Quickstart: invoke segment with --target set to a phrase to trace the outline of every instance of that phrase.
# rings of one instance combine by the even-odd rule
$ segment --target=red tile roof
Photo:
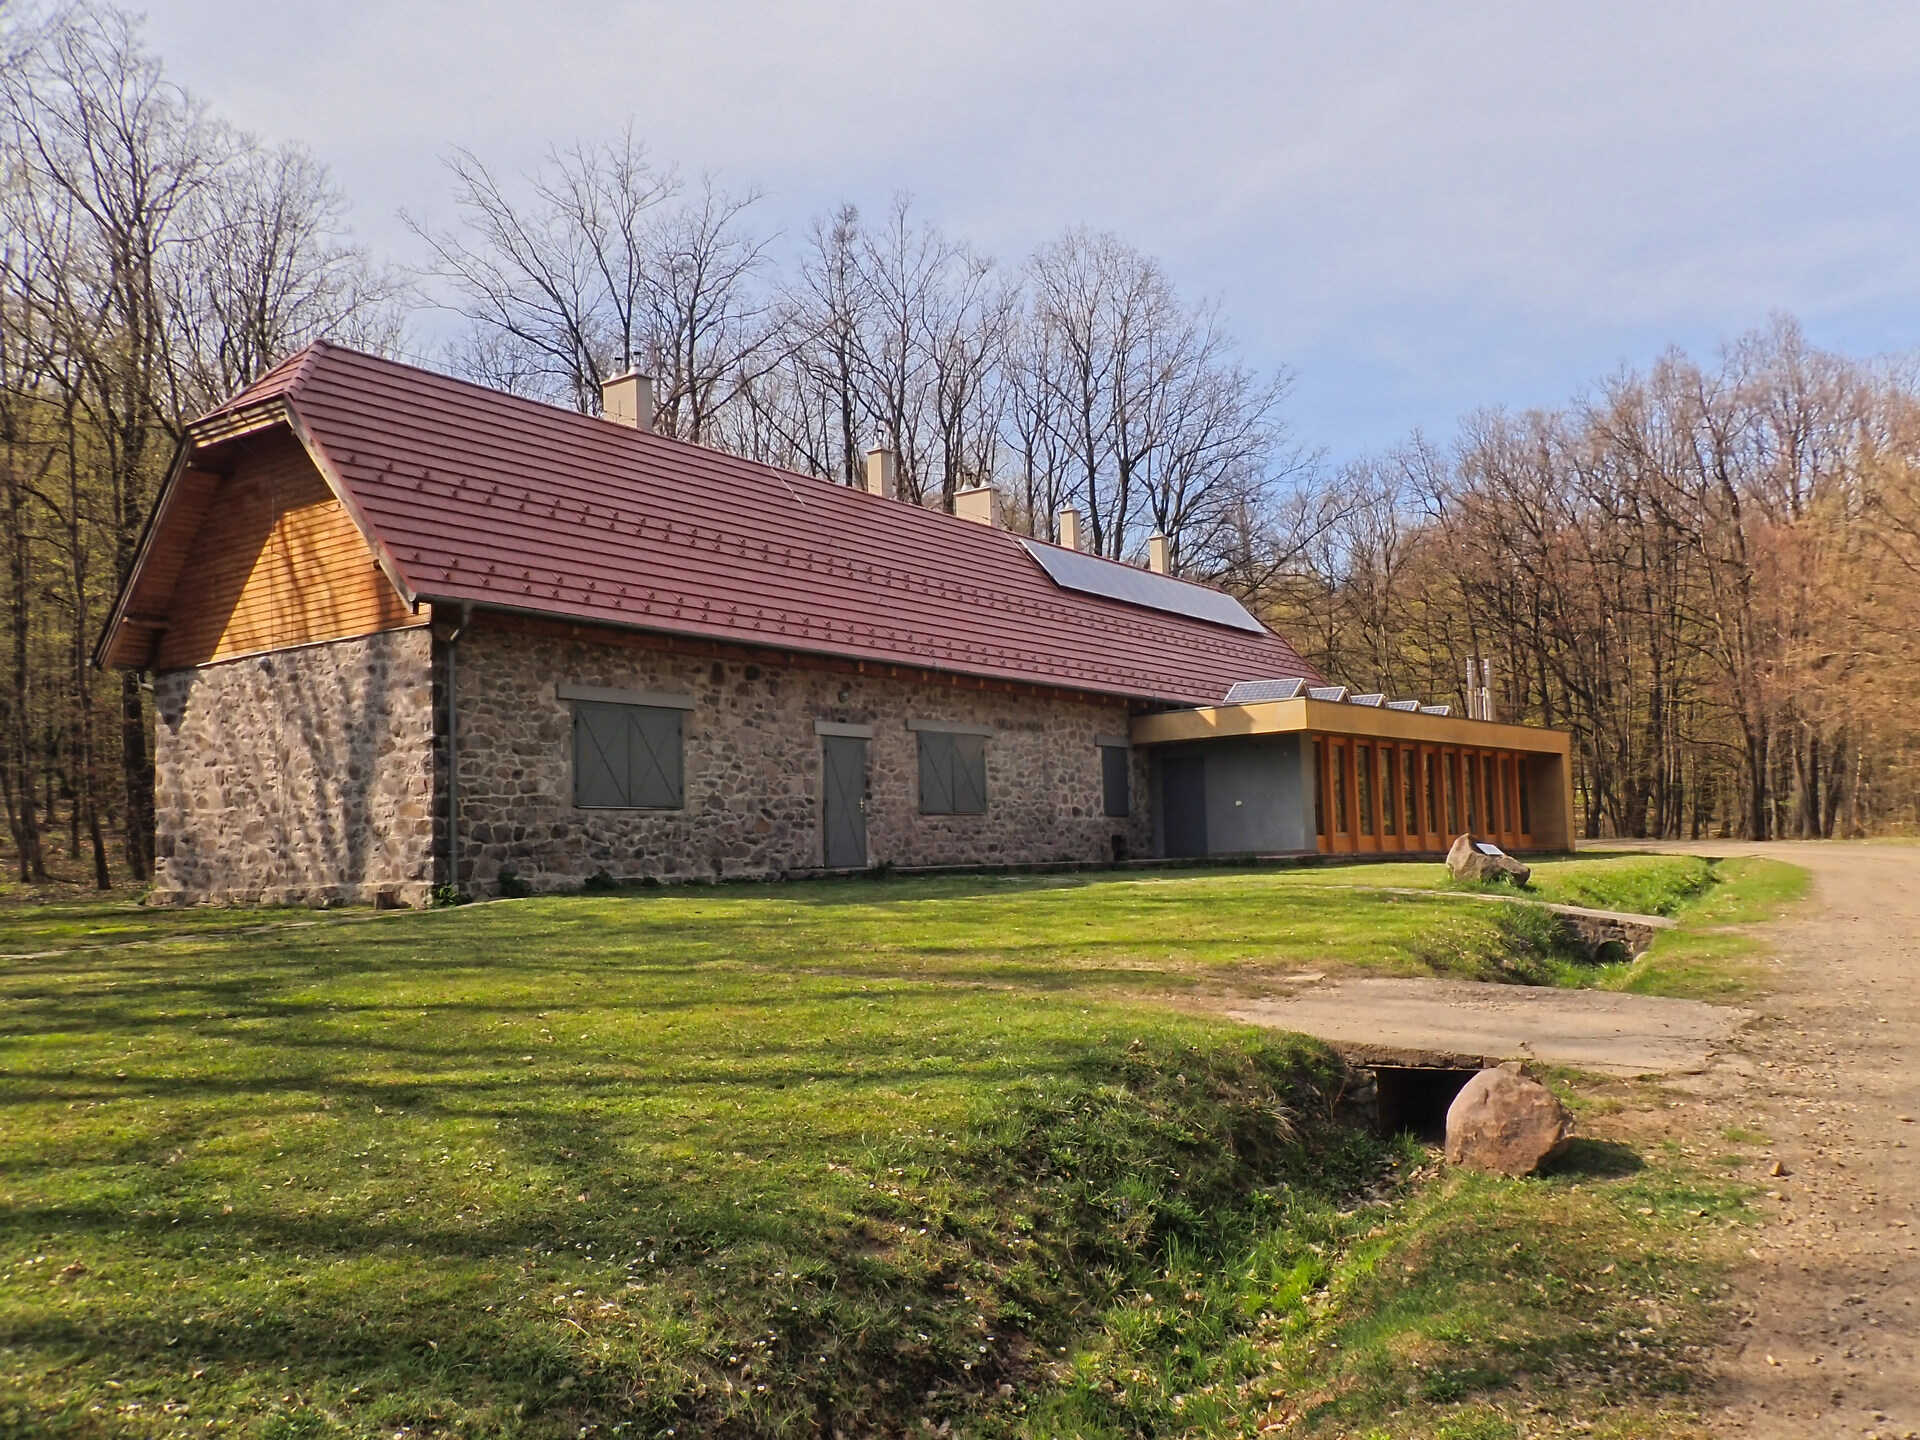
[[[1234,681],[1315,673],[1285,640],[1056,587],[1012,533],[322,343],[291,357],[207,418],[275,400],[286,402],[391,560],[409,600],[464,601],[559,617],[1174,703],[1217,703]]]

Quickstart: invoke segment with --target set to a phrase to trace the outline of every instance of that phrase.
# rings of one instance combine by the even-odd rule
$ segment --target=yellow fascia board
[[[1559,730],[1302,698],[1207,707],[1137,716],[1131,723],[1131,741],[1141,746],[1216,738],[1309,732],[1521,751],[1567,757],[1570,753],[1570,734]]]

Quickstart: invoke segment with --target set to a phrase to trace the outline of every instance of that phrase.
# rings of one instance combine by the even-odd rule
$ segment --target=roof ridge
[[[228,414],[264,399],[288,397],[297,389],[319,352],[336,347],[322,337],[317,337],[271,366],[224,401],[196,417],[189,424],[194,425]]]

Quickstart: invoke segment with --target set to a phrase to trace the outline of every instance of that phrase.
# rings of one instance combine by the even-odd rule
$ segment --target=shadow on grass
[[[1551,1174],[1600,1179],[1625,1178],[1644,1170],[1644,1163],[1632,1147],[1618,1142],[1575,1137],[1549,1167]]]

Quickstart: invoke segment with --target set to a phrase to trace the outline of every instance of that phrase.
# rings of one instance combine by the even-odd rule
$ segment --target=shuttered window
[[[1130,815],[1130,751],[1124,746],[1104,745],[1100,748],[1103,776],[1104,813],[1107,817],[1122,818]]]
[[[920,813],[927,814],[983,814],[986,810],[985,735],[920,730],[918,736]]]
[[[651,706],[579,701],[573,705],[574,804],[583,808],[679,809],[684,806],[682,710]]]

